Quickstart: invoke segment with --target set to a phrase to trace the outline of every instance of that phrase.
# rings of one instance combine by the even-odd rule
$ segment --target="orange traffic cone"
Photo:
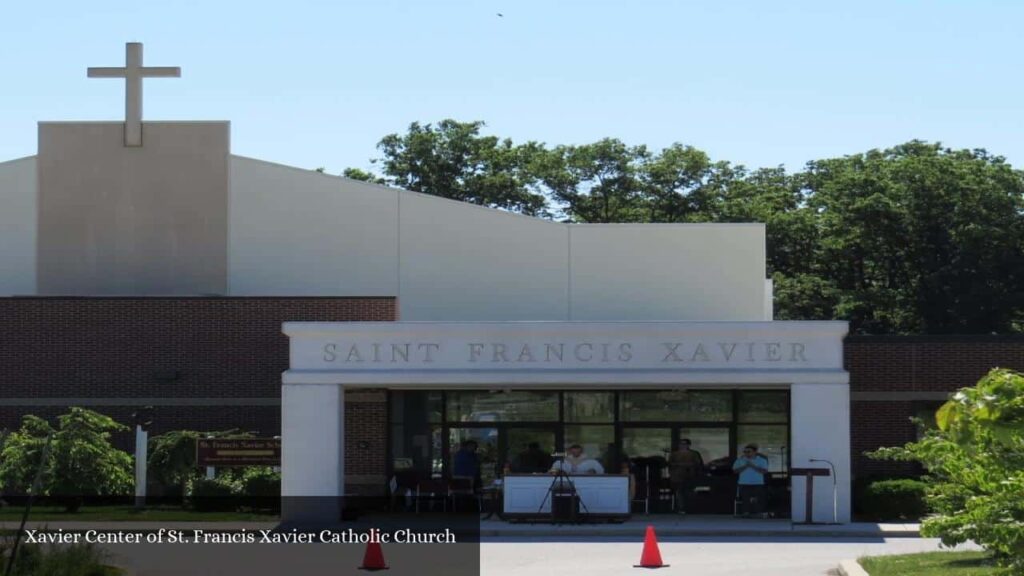
[[[654,529],[652,525],[648,525],[646,531],[640,563],[633,567],[648,568],[656,568],[667,567],[667,564],[663,564],[658,545]]]
[[[372,541],[367,544],[362,564],[358,569],[371,571],[384,570],[390,569],[385,562],[380,542]]]

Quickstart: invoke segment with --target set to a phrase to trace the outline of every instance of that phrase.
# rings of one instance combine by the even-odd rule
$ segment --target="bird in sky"
[[[504,17],[502,13],[497,13],[498,18],[499,17],[503,17],[502,18]]]

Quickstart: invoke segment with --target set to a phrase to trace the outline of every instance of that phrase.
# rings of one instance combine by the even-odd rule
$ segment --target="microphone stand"
[[[816,459],[812,458],[807,461],[812,462],[823,462],[829,465],[832,471],[833,483],[833,520],[832,524],[838,524],[837,519],[837,507],[838,503],[837,488],[837,475],[835,467],[831,461],[824,459]]]

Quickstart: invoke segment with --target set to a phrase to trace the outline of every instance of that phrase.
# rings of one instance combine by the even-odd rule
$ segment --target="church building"
[[[156,430],[238,428],[281,437],[283,496],[316,497],[384,493],[399,484],[451,478],[454,453],[470,439],[477,444],[483,483],[490,485],[521,465],[520,455],[531,446],[555,455],[576,444],[613,474],[627,468],[641,472],[645,512],[667,497],[658,465],[686,439],[702,456],[708,476],[690,503],[698,513],[732,513],[736,487],[731,462],[751,443],[766,457],[775,513],[805,519],[807,482],[813,482],[813,519],[850,522],[852,473],[850,357],[844,354],[845,321],[774,321],[763,224],[569,224],[544,220],[231,154],[229,121],[163,122],[142,120],[142,78],[178,76],[178,69],[143,67],[141,44],[128,44],[126,67],[90,69],[89,75],[126,82],[126,119],[108,122],[39,122],[37,155],[0,163],[0,361],[4,382],[0,406],[0,427],[16,427],[22,414],[53,416],[71,405],[86,406],[124,421],[137,406],[154,405]],[[896,399],[869,386],[859,398],[866,414],[888,402],[937,401],[948,392],[936,389]],[[874,350],[853,360],[869,372],[885,353]],[[809,468],[829,471],[812,479],[789,471]],[[306,511],[322,520],[336,519],[337,510]]]

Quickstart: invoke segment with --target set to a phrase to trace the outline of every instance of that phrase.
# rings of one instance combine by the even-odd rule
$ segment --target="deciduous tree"
[[[937,428],[929,429],[920,441],[897,448],[882,449],[870,455],[879,458],[918,461],[928,469],[927,502],[936,515],[924,519],[921,529],[924,536],[941,538],[944,544],[951,545],[972,541],[994,552],[1000,561],[1018,571],[1024,571],[1024,427],[1024,375],[1006,370],[993,370],[974,387],[962,389],[936,412]]]
[[[523,157],[522,151],[509,140],[480,134],[484,122],[463,122],[447,119],[435,124],[411,123],[406,134],[391,134],[383,138],[378,145],[383,157],[377,160],[387,183],[409,190],[530,215],[545,215],[547,207],[547,199],[529,188],[532,178],[524,166],[529,159]]]

